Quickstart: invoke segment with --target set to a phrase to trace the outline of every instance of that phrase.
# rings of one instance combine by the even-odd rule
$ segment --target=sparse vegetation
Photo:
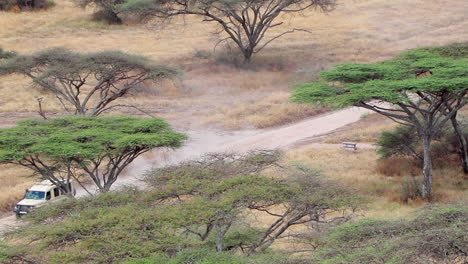
[[[396,84],[388,79],[401,76],[417,86],[434,82],[448,85],[468,76],[456,61],[467,61],[466,43],[423,49],[410,53],[406,61],[401,57],[378,64],[412,48],[467,41],[467,0],[452,0],[448,3],[435,0],[351,1],[300,1],[333,8],[333,12],[318,12],[313,8],[270,16],[272,23],[251,23],[252,28],[266,27],[260,38],[240,27],[231,38],[222,23],[206,23],[198,15],[166,16],[164,8],[189,5],[187,11],[208,10],[208,14],[230,19],[226,25],[234,27],[249,24],[249,18],[266,10],[254,10],[264,3],[285,4],[289,1],[239,1],[57,0],[57,6],[51,10],[25,12],[16,4],[10,5],[9,12],[0,11],[0,38],[7,52],[0,51],[0,64],[25,63],[60,46],[69,59],[55,60],[53,68],[43,65],[33,68],[41,75],[34,80],[18,72],[0,76],[0,157],[7,152],[22,155],[18,145],[35,152],[38,161],[54,162],[61,176],[75,174],[87,190],[93,185],[99,173],[104,193],[49,205],[18,221],[7,213],[38,177],[30,169],[12,164],[0,164],[0,264],[29,263],[225,264],[412,263],[427,262],[441,264],[468,262],[465,239],[468,179],[459,166],[467,163],[466,137],[460,137],[466,127],[467,107],[451,116],[447,126],[434,135],[431,150],[434,179],[431,207],[416,215],[412,214],[428,204],[423,197],[420,177],[422,147],[414,130],[403,130],[390,120],[362,109],[347,109],[281,128],[274,128],[330,110],[328,104],[295,104],[290,102],[291,85],[320,80],[319,72],[344,62],[384,66],[371,79],[385,73],[387,79],[369,81],[380,86]],[[120,175],[126,176],[113,192],[106,192],[118,174],[108,173],[124,142],[120,134],[133,138],[132,145],[147,147],[147,125],[136,133],[128,120],[110,122],[113,129],[84,125],[72,132],[65,126],[45,126],[68,119],[110,120],[123,113],[130,119],[149,121],[131,115],[159,115],[179,129],[193,135],[187,146],[176,151],[154,151],[141,156]],[[171,78],[141,81],[98,112],[92,111],[103,97],[96,96],[83,105],[84,99],[103,79],[81,72],[80,64],[98,58],[110,48],[140,55],[116,54],[168,70],[163,77],[175,76],[174,68],[181,68],[186,74]],[[192,161],[180,162],[211,150],[248,150],[254,147],[288,147],[287,154],[266,150],[240,154],[214,153]],[[348,67],[332,78],[351,77],[342,87],[360,85],[346,83],[367,69]],[[10,128],[17,121],[36,115],[38,104],[43,120],[22,122],[39,124],[29,131],[22,125]],[[72,92],[71,100],[57,100],[57,93],[41,86],[41,82]],[[147,12],[164,15],[144,26],[139,23]],[[19,140],[1,140],[3,131],[20,131]],[[358,142],[356,151],[348,151],[340,148],[344,141]],[[108,92],[118,94],[124,82],[118,80]],[[153,163],[157,168],[149,171],[141,178],[138,171]],[[36,150],[30,141],[43,142],[44,151]],[[61,141],[73,137],[79,138],[69,145]],[[73,93],[84,78],[86,82],[78,93]],[[442,102],[444,110],[454,110],[447,102]],[[139,187],[122,187],[131,180]],[[374,146],[379,140],[382,146],[379,154]],[[55,2],[40,0],[46,7]],[[79,116],[63,117],[68,111]],[[0,0],[0,10],[4,4],[14,2]],[[166,66],[153,65],[152,61],[159,61]],[[21,229],[8,234],[9,227]],[[158,160],[171,165],[163,168]],[[79,154],[66,156],[79,148]],[[138,73],[129,68],[128,76]],[[211,6],[195,5],[207,1]],[[304,34],[301,29],[308,29],[312,34]]]
[[[93,19],[97,21],[102,21],[111,24],[122,24],[123,20],[120,16],[121,10],[120,12],[120,7],[128,1],[125,0],[76,0],[77,5],[82,8],[91,7],[97,8],[93,14]]]
[[[284,125],[312,117],[325,112],[329,110],[324,107],[313,106],[306,104],[297,104],[289,102],[289,93],[282,92],[273,94],[259,101],[248,103],[243,103],[238,105],[221,107],[217,112],[206,119],[206,123],[212,123],[216,124],[221,123],[222,127],[230,129],[255,128],[261,129]]]
[[[0,75],[20,74],[31,79],[34,84],[51,93],[56,97],[66,112],[79,115],[86,115],[97,116],[118,106],[112,103],[127,94],[130,90],[147,81],[155,81],[175,75],[176,71],[168,67],[156,64],[140,56],[131,55],[116,51],[110,51],[88,54],[82,54],[59,48],[55,48],[36,53],[32,55],[25,55],[17,56],[0,64]],[[42,112],[41,101],[39,101],[39,109],[42,116],[46,118],[45,113]]]
[[[16,52],[10,51],[6,51],[1,48],[0,49],[0,60],[3,59],[8,59],[12,58],[17,55]]]
[[[267,34],[271,29],[282,25],[285,21],[277,21],[286,16],[301,12],[308,9],[317,9],[327,13],[335,7],[335,0],[264,0],[260,1],[250,0],[221,1],[205,0],[189,1],[191,0],[173,1],[143,0],[137,1],[129,1],[121,8],[125,11],[136,15],[144,19],[149,17],[161,19],[169,19],[175,16],[185,16],[190,15],[202,17],[203,21],[216,23],[224,34],[218,42],[216,46],[220,43],[228,40],[234,45],[243,56],[243,62],[247,65],[251,63],[252,56],[262,50],[269,44],[275,40],[287,34],[307,30],[295,28],[281,33],[271,38],[266,38]]]

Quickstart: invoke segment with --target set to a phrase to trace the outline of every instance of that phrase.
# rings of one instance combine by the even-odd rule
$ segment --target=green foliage
[[[93,181],[101,192],[108,191],[124,168],[140,155],[154,148],[178,148],[186,138],[184,134],[177,133],[172,130],[167,122],[158,118],[144,118],[125,116],[90,117],[86,116],[68,116],[50,120],[30,120],[20,121],[16,127],[0,129],[0,163],[13,163],[29,168],[39,175],[56,183],[61,179],[79,178],[84,175]]]
[[[17,56],[17,53],[13,51],[9,51],[3,50],[1,47],[0,50],[0,60],[3,59],[9,59],[14,57]],[[1,6],[2,5],[0,1],[0,10],[2,9]]]
[[[468,81],[468,57],[463,55],[468,53],[468,44],[464,43],[440,48],[430,48],[413,50],[402,54],[400,57],[387,61],[369,64],[359,64],[351,63],[339,65],[332,69],[321,73],[322,81],[317,83],[309,83],[300,85],[294,92],[293,101],[301,103],[324,103],[340,107],[344,107],[374,100],[380,100],[391,103],[406,102],[410,100],[407,94],[422,91],[462,91],[467,89]],[[423,78],[416,78],[417,74],[429,71],[433,74]]]
[[[277,152],[255,152],[245,156],[238,156],[233,160],[225,160],[226,155],[216,155],[213,166],[213,157],[205,159],[205,163],[188,162],[182,166],[164,170],[150,172],[146,180],[154,186],[144,191],[133,188],[72,200],[68,200],[39,208],[24,218],[30,225],[17,233],[29,247],[28,253],[30,257],[39,256],[51,263],[105,263],[115,262],[143,263],[260,264],[276,263],[280,264],[301,263],[265,250],[270,244],[261,240],[268,228],[259,228],[254,218],[262,210],[268,210],[284,217],[285,224],[275,224],[277,216],[271,216],[271,220],[263,221],[261,225],[270,225],[288,229],[288,225],[325,217],[329,220],[328,212],[341,212],[358,204],[351,193],[326,179],[316,172],[303,166],[296,166],[280,173],[283,177],[271,178],[254,173],[259,168],[266,168],[277,159]],[[215,253],[220,234],[218,227],[222,228],[223,252]],[[239,254],[262,245],[263,250],[254,250],[249,257]],[[276,229],[271,228],[272,234],[283,234]],[[149,181],[151,174],[157,178]],[[29,245],[30,240],[36,242]]]
[[[54,48],[37,52],[31,55],[20,55],[0,63],[0,75],[5,75],[17,73],[28,77],[38,86],[55,95],[65,111],[76,114],[97,116],[114,107],[112,103],[121,97],[126,95],[129,91],[145,81],[154,81],[174,76],[178,71],[165,66],[156,64],[152,61],[142,56],[128,54],[118,51],[105,51],[83,54],[60,48]]]
[[[393,156],[404,155],[412,156],[416,158],[421,158],[420,154],[416,152],[416,147],[418,143],[419,139],[417,133],[414,128],[405,126],[399,126],[392,131],[384,131],[379,137],[377,144],[379,147],[378,152],[383,159],[387,159]]]
[[[468,227],[468,207],[461,205],[456,206],[436,207],[423,210],[414,220],[378,220],[366,219],[343,225],[333,230],[326,239],[326,245],[314,256],[317,263],[331,264],[376,263],[391,263],[396,264],[413,263],[424,258],[430,258],[434,260],[454,260],[458,257],[464,257],[468,251],[466,242],[467,236],[466,231]]]
[[[205,249],[194,249],[183,251],[178,254],[173,258],[169,258],[157,255],[152,257],[124,262],[126,264],[304,264],[309,263],[304,260],[291,258],[287,253],[273,252],[268,252],[247,257],[235,253],[225,252],[216,252]]]
[[[406,126],[399,126],[392,131],[384,131],[379,137],[377,144],[379,147],[378,152],[383,160],[396,156],[407,156],[422,160],[422,148],[418,138],[417,132],[415,128]],[[433,154],[434,158],[444,158],[442,156],[458,153],[460,146],[458,138],[454,131],[453,127],[446,125],[436,137],[438,142],[433,147]],[[466,140],[468,140],[468,127],[463,124],[467,121],[462,119],[460,122],[465,131],[463,131]]]
[[[139,149],[148,149],[165,146],[170,147],[179,147],[185,139],[184,135],[174,132],[164,120],[156,118],[141,118],[126,116],[88,117],[79,116],[70,116],[49,120],[30,120],[20,121],[16,127],[0,129],[0,162],[10,162],[21,161],[30,156],[45,156],[49,159],[56,160],[84,159],[89,160]]]

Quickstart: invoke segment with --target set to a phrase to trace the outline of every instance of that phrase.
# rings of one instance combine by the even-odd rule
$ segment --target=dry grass
[[[397,125],[394,123],[388,123],[380,125],[375,126],[371,126],[364,128],[360,128],[347,131],[342,134],[337,135],[330,137],[325,140],[325,143],[331,143],[335,144],[343,142],[376,142],[380,134],[384,131],[393,129]]]
[[[290,94],[285,92],[277,92],[259,101],[253,101],[248,103],[244,103],[232,106],[227,106],[219,108],[216,113],[210,116],[205,121],[212,124],[220,124],[225,128],[231,129],[250,128],[256,128],[260,129],[284,125],[290,123],[325,112],[328,109],[326,109],[305,104],[295,104],[290,102]]]
[[[416,208],[426,204],[421,201],[411,201],[407,204],[401,203],[400,200],[402,183],[406,177],[411,177],[411,175],[403,175],[400,177],[387,177],[377,171],[377,162],[378,156],[376,152],[372,150],[359,150],[355,152],[351,152],[339,149],[320,149],[308,148],[304,149],[292,151],[287,154],[287,159],[290,160],[303,162],[321,170],[325,174],[342,183],[355,189],[363,195],[369,198],[370,203],[365,215],[379,217],[401,217],[405,216]],[[445,168],[434,170],[434,190],[435,200],[439,202],[454,202],[467,201],[466,192],[468,188],[466,180],[463,180],[462,172],[457,168]]]
[[[381,115],[373,113],[363,115],[359,121],[340,129],[327,137],[324,142],[327,143],[335,144],[343,142],[353,142],[370,143],[374,143],[378,141],[378,138],[382,132],[394,129],[398,124]]]
[[[449,4],[434,0],[417,0],[408,2],[404,0],[387,1],[381,0],[342,1],[336,10],[328,15],[310,11],[287,20],[285,24],[269,32],[270,36],[274,36],[286,29],[299,27],[309,29],[313,34],[300,33],[290,34],[275,42],[256,58],[257,63],[268,65],[266,72],[232,71],[225,75],[221,68],[213,72],[211,67],[193,57],[193,53],[201,50],[211,52],[215,41],[211,33],[215,26],[211,23],[203,23],[198,17],[189,17],[185,20],[179,19],[164,27],[149,25],[143,26],[135,25],[112,26],[90,21],[91,10],[83,10],[74,6],[72,0],[57,0],[57,6],[47,11],[12,13],[0,12],[0,44],[4,49],[28,53],[51,47],[64,47],[84,52],[108,49],[118,49],[128,52],[140,54],[164,63],[183,65],[188,71],[205,69],[205,75],[186,74],[184,84],[193,88],[190,93],[206,97],[211,96],[210,101],[196,98],[190,103],[196,109],[209,108],[217,101],[224,102],[226,95],[220,95],[212,85],[218,83],[221,87],[220,91],[237,91],[237,93],[229,93],[229,101],[243,102],[255,95],[252,91],[266,87],[273,89],[280,87],[288,89],[288,84],[300,80],[310,80],[317,70],[325,69],[332,63],[347,61],[375,61],[390,57],[403,50],[420,46],[445,44],[468,39],[467,22],[468,12],[465,0],[452,0]],[[27,81],[18,77],[0,78],[0,111],[36,111],[35,97],[46,95],[28,88]],[[48,111],[55,111],[59,109],[53,100],[46,100],[45,106]],[[145,100],[159,101],[159,95],[148,95]],[[171,111],[185,111],[185,109],[174,109]],[[190,85],[201,81],[203,84]]]
[[[11,212],[14,206],[21,198],[24,194],[25,189],[31,187],[34,182],[33,178],[25,177],[31,174],[28,170],[11,165],[0,165],[0,183],[1,181],[0,190],[0,213],[5,212]]]
[[[160,87],[152,87],[148,93],[134,94],[121,102],[136,105],[153,113],[190,125],[211,110],[211,121],[229,127],[264,127],[284,124],[317,113],[318,109],[288,104],[287,93],[292,82],[311,80],[317,71],[327,68],[330,64],[347,61],[366,62],[386,59],[406,49],[431,45],[441,45],[468,39],[468,7],[465,0],[440,1],[436,0],[392,1],[378,0],[342,1],[336,11],[328,15],[310,12],[297,16],[269,33],[272,37],[287,28],[303,27],[310,30],[312,34],[297,33],[288,35],[275,42],[256,58],[257,63],[268,66],[255,72],[240,70],[192,57],[196,50],[212,51],[214,41],[212,35],[213,25],[196,18],[181,19],[163,28],[135,25],[112,26],[90,21],[91,10],[81,10],[74,6],[71,0],[56,0],[58,6],[46,11],[11,13],[0,12],[0,46],[4,49],[27,53],[53,47],[64,47],[83,52],[116,49],[143,55],[163,63],[182,66],[187,73],[176,86],[167,83]],[[396,186],[393,179],[388,179],[368,169],[375,166],[375,154],[370,152],[347,155],[319,150],[323,157],[313,157],[318,167],[336,165],[343,161],[352,166],[342,171],[329,168],[331,174],[340,175],[354,184],[353,177],[358,175],[356,185],[375,194],[389,192],[385,185]],[[30,112],[36,110],[36,97],[44,97],[46,111],[60,111],[53,98],[31,88],[28,80],[18,76],[0,77],[0,112]],[[22,194],[26,180],[17,180],[17,172],[11,168],[1,173],[2,191],[0,201]],[[370,127],[350,132],[330,141],[374,141],[377,134],[383,127]],[[387,198],[376,198],[385,200],[384,205],[393,208]],[[269,97],[265,95],[280,90]]]

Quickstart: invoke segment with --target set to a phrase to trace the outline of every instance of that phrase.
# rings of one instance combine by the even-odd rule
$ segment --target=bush
[[[409,202],[409,200],[415,200],[421,198],[422,198],[422,194],[420,186],[420,183],[413,177],[409,177],[404,179],[404,180],[401,184],[401,189],[400,200],[405,203]]]
[[[418,136],[416,132],[413,128],[405,126],[400,126],[392,131],[386,131],[381,134],[377,143],[379,147],[378,152],[381,155],[382,159],[387,159],[393,156],[411,156],[415,158],[421,158],[420,154],[416,151],[416,147],[418,142]]]
[[[16,52],[12,51],[6,51],[1,48],[0,49],[0,59],[7,59],[15,57],[17,54]],[[0,0],[0,10],[2,10],[2,1],[3,1],[5,0]]]
[[[93,20],[98,21],[106,22],[110,24],[122,24],[123,20],[120,16],[120,7],[128,1],[125,0],[75,0],[78,6],[85,8],[91,6],[96,7],[96,12],[92,15]]]
[[[421,161],[413,158],[403,157],[391,157],[387,159],[378,160],[376,170],[379,173],[386,176],[415,176],[420,174]]]
[[[5,10],[3,11],[8,11],[12,9],[13,7],[17,6],[17,0],[0,0],[0,11]],[[2,53],[2,49],[0,47],[0,58],[2,58],[1,53]]]
[[[289,254],[282,254],[278,252],[270,252],[249,256],[250,257],[240,255],[232,252],[227,252],[219,253],[202,248],[200,249],[192,249],[183,251],[172,258],[158,255],[147,258],[132,260],[123,263],[128,264],[308,264],[309,262],[303,259],[295,259],[287,256]]]
[[[404,126],[400,126],[391,131],[386,131],[381,134],[377,143],[379,147],[378,152],[381,157],[378,166],[377,171],[387,176],[418,175],[419,173],[416,169],[422,167],[422,148],[417,133],[414,128]],[[451,125],[447,125],[435,138],[432,143],[431,154],[434,168],[456,167],[460,165],[459,151],[460,147],[459,140],[454,131]],[[468,127],[465,120],[459,120],[460,126],[464,128],[465,137],[468,141]]]
[[[96,21],[105,22],[111,24],[120,24],[122,23],[122,19],[118,17],[116,13],[110,10],[106,9],[101,9],[103,10],[97,10],[92,16],[92,20]]]
[[[343,225],[335,229],[327,236],[325,244],[314,256],[318,264],[339,264],[384,263],[400,264],[413,263],[423,263],[423,259],[430,259],[437,263],[436,261],[448,261],[448,263],[464,263],[467,259],[468,245],[466,241],[468,226],[468,207],[464,205],[454,205],[452,206],[427,208],[421,211],[415,219],[409,220],[380,220],[366,219]]]
[[[333,223],[349,218],[349,213],[361,202],[351,191],[321,176],[317,171],[298,165],[284,168],[279,172],[284,178],[263,176],[258,173],[275,165],[281,157],[280,153],[273,151],[257,151],[246,154],[210,154],[201,160],[149,171],[145,179],[149,189],[143,191],[132,188],[74,200],[69,200],[39,208],[23,219],[31,225],[13,235],[13,241],[20,237],[22,241],[14,246],[29,246],[27,257],[44,259],[47,263],[118,263],[127,261],[131,263],[208,264],[288,264],[299,263],[284,257],[272,257],[269,248],[276,239],[283,236],[291,227],[325,220]],[[274,214],[262,219],[261,224],[254,218],[273,210]]]
[[[45,2],[45,8],[47,9],[55,7],[57,5],[55,1],[51,0],[49,0]]]

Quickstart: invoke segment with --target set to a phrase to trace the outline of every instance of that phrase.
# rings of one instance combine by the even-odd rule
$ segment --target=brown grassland
[[[336,10],[329,14],[308,12],[287,20],[284,26],[269,33],[273,36],[288,28],[307,28],[312,34],[300,33],[290,34],[276,41],[255,58],[256,69],[252,70],[240,69],[221,61],[226,51],[221,48],[213,52],[213,44],[217,41],[211,33],[215,27],[196,18],[181,19],[163,27],[155,24],[140,25],[132,23],[120,26],[112,26],[90,20],[92,9],[80,10],[69,0],[56,0],[58,6],[45,11],[14,13],[0,12],[0,47],[22,53],[29,53],[52,47],[63,47],[83,52],[115,49],[146,56],[158,62],[179,67],[185,72],[177,81],[148,86],[123,99],[123,103],[132,104],[154,114],[167,118],[177,126],[187,128],[213,126],[231,129],[273,127],[296,121],[325,111],[319,107],[296,105],[289,102],[289,96],[292,84],[317,78],[317,72],[339,62],[371,62],[389,58],[405,50],[422,46],[439,45],[468,40],[468,7],[465,0],[440,1],[436,0],[358,0],[340,1]],[[376,172],[377,154],[371,150],[364,150],[353,153],[337,150],[304,148],[290,152],[290,159],[301,160],[321,169],[324,173],[354,186],[361,192],[373,198],[372,211],[374,215],[397,216],[412,210],[417,204],[402,205],[397,197],[402,177],[386,177]],[[26,116],[36,116],[36,98],[43,97],[45,109],[50,112],[60,114],[60,108],[51,95],[30,87],[30,81],[19,76],[0,77],[0,100],[1,124],[10,123],[20,111]],[[22,194],[25,188],[33,182],[30,178],[22,178],[30,172],[11,166],[0,166],[0,210],[6,211]],[[328,137],[326,143],[338,143],[346,139],[361,142],[373,142],[380,131],[394,127],[393,123],[380,121],[363,128],[339,131]],[[459,176],[455,170],[448,169],[436,171],[436,181],[438,196],[441,201],[459,199],[463,194],[455,179]],[[442,186],[442,180],[451,183]]]

